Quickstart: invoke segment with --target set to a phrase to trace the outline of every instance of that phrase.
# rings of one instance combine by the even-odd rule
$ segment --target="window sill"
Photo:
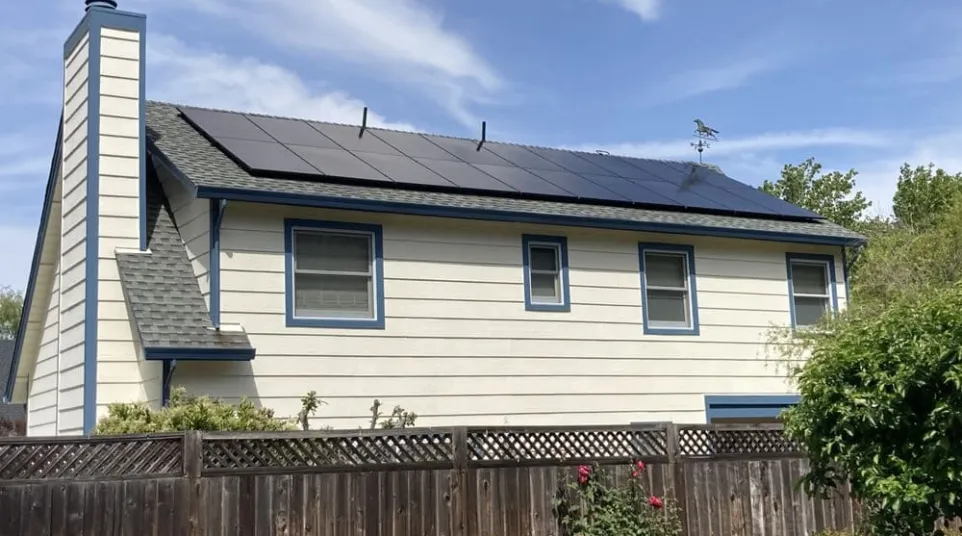
[[[677,328],[651,327],[645,325],[643,331],[645,335],[657,335],[680,336],[698,336],[700,333],[698,326],[690,328]]]
[[[529,311],[544,312],[570,312],[571,308],[570,304],[564,303],[560,304],[538,303],[525,303],[525,310]]]
[[[339,329],[385,329],[385,322],[383,318],[367,319],[339,319],[327,318],[323,319],[319,318],[296,318],[288,317],[286,320],[286,327],[332,328]]]

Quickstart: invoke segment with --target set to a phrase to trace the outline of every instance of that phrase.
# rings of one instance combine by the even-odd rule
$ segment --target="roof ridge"
[[[148,100],[147,104],[156,104],[178,108],[182,107],[208,111],[241,114],[274,119],[309,121],[323,124],[358,128],[362,125],[296,117],[222,108],[217,108],[187,104],[180,104],[171,102]],[[602,153],[581,150],[498,140],[486,140],[486,143],[493,143],[530,149],[553,150],[576,154],[598,155]],[[431,136],[447,139],[478,143],[480,139],[427,132],[402,130],[380,127],[367,126],[366,130],[384,131],[405,134],[413,134]],[[705,165],[693,161],[665,159],[652,157],[639,157],[610,153],[603,156],[668,163],[704,166]]]

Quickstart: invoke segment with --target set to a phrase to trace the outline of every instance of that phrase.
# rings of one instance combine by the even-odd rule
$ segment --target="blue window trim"
[[[829,288],[833,313],[838,313],[837,283],[835,267],[835,256],[826,254],[794,253],[790,252],[786,254],[786,264],[790,315],[791,325],[794,330],[797,327],[795,310],[792,266],[793,262],[821,263],[827,265],[829,276]]]
[[[694,247],[690,245],[659,243],[640,243],[638,251],[639,257],[643,326],[643,334],[658,335],[700,335]],[[685,254],[687,258],[689,285],[689,304],[691,316],[691,326],[686,328],[649,327],[645,256],[646,252],[663,252],[673,254]]]
[[[209,257],[208,261],[209,283],[209,306],[211,322],[214,328],[220,328],[220,254],[221,250],[220,241],[220,231],[227,204],[225,200],[210,199],[209,208]]]
[[[385,321],[383,254],[383,233],[381,225],[343,222],[296,219],[285,219],[285,277],[286,327],[314,327],[368,329],[384,329]],[[341,318],[298,318],[294,316],[293,267],[293,254],[294,248],[293,235],[294,229],[303,229],[321,231],[347,231],[371,234],[374,252],[373,275],[375,296],[373,301],[375,310],[374,318],[369,319]]]
[[[531,311],[556,312],[570,312],[569,264],[568,260],[567,239],[562,236],[539,235],[523,234],[522,239],[522,253],[525,309]],[[540,303],[532,301],[530,263],[530,252],[531,246],[543,245],[556,248],[559,256],[562,299],[561,303]]]
[[[713,419],[752,418],[773,418],[778,416],[785,408],[798,403],[800,399],[800,395],[705,395],[706,422],[711,424]]]

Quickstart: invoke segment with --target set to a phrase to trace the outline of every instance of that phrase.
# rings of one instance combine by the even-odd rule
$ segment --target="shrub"
[[[26,424],[24,420],[20,419],[14,421],[7,418],[0,418],[0,437],[9,437],[22,436],[26,435]]]
[[[204,396],[188,396],[182,387],[172,391],[168,406],[153,411],[146,403],[123,403],[111,404],[108,408],[108,414],[98,422],[95,433],[100,434],[135,434],[169,432],[196,430],[213,431],[279,431],[297,429],[294,420],[276,418],[270,409],[256,407],[251,401],[245,398],[237,406]]]
[[[609,472],[602,469],[598,464],[579,466],[577,480],[564,482],[561,492],[555,500],[555,506],[563,531],[570,536],[675,536],[681,534],[679,511],[670,501],[651,495],[645,488],[645,479],[641,474],[645,467],[641,461],[631,467],[631,477],[619,483]]]

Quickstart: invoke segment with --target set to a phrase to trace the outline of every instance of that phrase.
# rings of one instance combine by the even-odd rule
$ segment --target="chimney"
[[[117,346],[101,341],[132,338],[128,328],[109,315],[122,293],[116,271],[115,248],[145,248],[146,234],[145,183],[146,170],[145,101],[145,57],[146,16],[118,10],[116,0],[85,0],[85,15],[64,44],[63,131],[61,159],[60,262],[60,339],[58,395],[58,433],[90,433],[107,404],[127,395],[110,384],[98,384],[98,361],[116,360]],[[82,365],[83,375],[76,374]]]

